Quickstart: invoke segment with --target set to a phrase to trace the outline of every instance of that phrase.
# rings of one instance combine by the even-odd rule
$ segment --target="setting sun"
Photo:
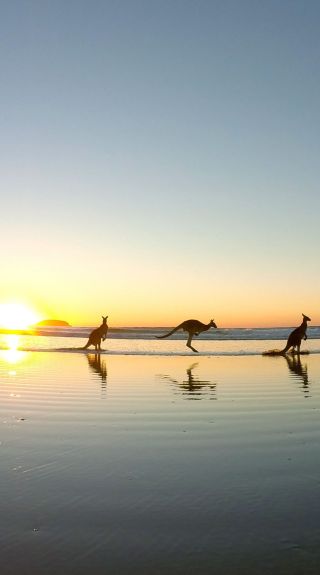
[[[35,311],[21,303],[6,303],[4,304],[0,304],[0,327],[7,329],[25,329],[39,320],[39,316]]]

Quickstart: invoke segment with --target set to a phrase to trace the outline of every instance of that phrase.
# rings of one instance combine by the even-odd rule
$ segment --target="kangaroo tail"
[[[161,339],[168,337],[178,330],[182,327],[182,324],[179,324],[178,326],[174,328],[169,332],[163,335],[159,336],[155,336],[156,338]]]
[[[291,347],[293,346],[287,343],[285,347],[286,348],[283,348],[280,352],[280,354],[283,354],[287,352],[290,348]]]
[[[269,350],[262,353],[263,356],[280,356],[285,354],[285,352],[284,350],[272,349],[274,350]]]
[[[80,349],[87,349],[90,345],[90,340],[88,340],[87,344]]]

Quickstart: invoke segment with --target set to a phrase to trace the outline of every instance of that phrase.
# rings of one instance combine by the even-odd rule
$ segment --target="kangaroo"
[[[193,336],[197,336],[201,333],[208,330],[212,327],[217,329],[217,326],[214,321],[215,320],[210,320],[209,324],[205,324],[197,320],[191,319],[183,322],[177,326],[168,333],[160,336],[155,336],[160,339],[168,337],[180,329],[189,333],[188,338],[186,345],[188,347],[194,352],[198,352],[191,344]]]
[[[85,349],[92,345],[96,346],[95,347],[96,351],[101,349],[101,340],[106,340],[108,328],[107,321],[108,316],[102,316],[103,321],[101,325],[90,333],[89,338],[87,344],[81,349]]]
[[[300,354],[300,347],[302,339],[306,340],[307,338],[306,331],[308,326],[307,322],[312,320],[309,317],[302,313],[303,320],[300,326],[293,330],[290,334],[288,338],[287,343],[284,349],[279,352],[282,354],[286,354],[292,347],[294,352],[297,348],[297,353]]]

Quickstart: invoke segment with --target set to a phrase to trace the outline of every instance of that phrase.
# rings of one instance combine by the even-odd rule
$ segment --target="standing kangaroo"
[[[96,346],[95,347],[96,351],[101,349],[101,340],[105,340],[107,335],[108,328],[107,321],[108,316],[102,316],[103,321],[101,325],[90,333],[89,338],[87,344],[81,349],[85,349],[92,345]]]
[[[303,319],[301,325],[292,331],[289,336],[285,348],[279,353],[284,354],[291,348],[293,348],[293,353],[297,348],[297,353],[300,354],[300,347],[302,339],[306,340],[307,338],[306,331],[308,326],[307,322],[312,320],[307,316],[302,313]]]
[[[197,336],[201,333],[208,330],[212,327],[217,329],[217,326],[214,321],[215,320],[210,320],[209,324],[205,324],[197,320],[191,319],[183,322],[173,329],[168,333],[161,336],[155,336],[160,339],[168,337],[180,329],[189,333],[188,338],[186,345],[193,351],[198,352],[191,344],[193,336]]]

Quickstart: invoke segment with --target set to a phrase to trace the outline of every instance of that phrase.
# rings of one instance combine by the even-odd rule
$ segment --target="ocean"
[[[193,338],[193,344],[201,355],[258,355],[269,349],[282,349],[293,327],[272,327],[270,328],[244,328],[212,329]],[[119,328],[109,328],[107,339],[102,344],[101,353],[140,355],[193,355],[192,351],[184,345],[188,335],[180,330],[168,338],[159,340],[155,337],[170,331],[171,327],[123,327]],[[0,349],[15,349],[23,351],[54,351],[75,353],[95,351],[92,347],[86,350],[81,349],[85,344],[90,333],[94,327],[86,326],[78,327],[39,327],[36,332],[20,334],[6,333],[0,334]],[[320,353],[320,326],[313,326],[308,328],[308,340],[302,343],[301,349],[313,353]]]

